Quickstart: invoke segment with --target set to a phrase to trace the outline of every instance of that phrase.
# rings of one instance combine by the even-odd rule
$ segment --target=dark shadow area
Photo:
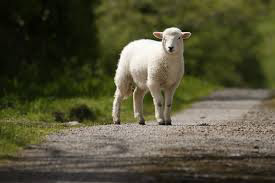
[[[61,181],[68,182],[260,182],[270,182],[274,181],[275,170],[274,165],[275,159],[275,155],[267,155],[227,156],[218,156],[213,154],[188,155],[184,154],[177,157],[172,157],[168,156],[162,157],[145,157],[141,158],[125,157],[121,158],[97,156],[66,155],[62,155],[58,153],[56,157],[43,156],[24,158],[17,158],[17,162],[34,162],[31,167],[27,166],[23,166],[14,168],[0,168],[0,183],[11,183],[20,182],[25,183],[34,182],[49,183]],[[252,161],[255,161],[255,165],[259,162],[265,162],[267,166],[250,166]],[[200,170],[205,166],[209,167],[208,170]],[[220,167],[217,171],[217,166]],[[178,167],[185,167],[180,169]]]
[[[136,173],[122,172],[114,172],[110,173],[104,172],[95,172],[97,173],[91,172],[50,172],[28,171],[10,171],[6,170],[8,171],[0,171],[0,178],[1,178],[0,182],[11,183],[17,182],[28,183],[32,182],[36,183],[38,182],[43,183],[47,183],[47,182],[51,183],[59,181],[82,182],[110,182],[108,181],[115,182],[141,182],[142,179],[141,174]]]
[[[265,182],[272,182],[272,180],[261,180],[257,179],[251,180],[247,179],[231,178],[226,179],[222,178],[214,178],[205,176],[193,175],[184,175],[184,172],[177,171],[173,172],[163,172],[148,174],[139,173],[119,172],[110,172],[112,173],[104,172],[95,173],[93,172],[81,173],[51,172],[24,171],[12,171],[12,175],[8,170],[6,171],[0,171],[0,178],[1,178],[0,182],[11,183],[17,182],[24,183],[38,183],[36,182],[45,183],[52,183],[60,181],[79,182],[138,182],[136,183],[145,182],[157,182],[161,183],[178,182],[191,182],[195,183],[206,182],[222,182],[226,183],[233,182],[260,182],[258,181]]]

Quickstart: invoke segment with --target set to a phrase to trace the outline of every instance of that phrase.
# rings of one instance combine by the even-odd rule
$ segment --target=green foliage
[[[0,96],[12,95],[30,98],[51,96],[58,97],[87,96],[100,97],[98,96],[113,95],[114,85],[112,80],[122,48],[128,43],[136,39],[146,38],[153,39],[152,32],[163,30],[168,27],[175,26],[193,33],[191,39],[185,42],[186,74],[197,77],[226,86],[263,87],[275,77],[273,73],[273,47],[272,35],[274,27],[274,2],[269,0],[255,1],[237,0],[233,1],[221,0],[190,1],[186,0],[176,0],[172,2],[165,0],[128,0],[112,1],[108,0],[58,1],[32,1],[24,2],[16,0],[11,2],[3,1],[0,5],[1,24],[0,35],[0,40],[3,44],[1,48],[0,77]]]
[[[89,68],[90,72],[94,72],[96,67],[97,55],[97,32],[95,27],[93,10],[98,2],[87,0],[77,1],[71,0],[67,1],[63,0],[59,1],[45,1],[41,0],[25,2],[18,0],[6,1],[1,2],[0,9],[1,19],[0,40],[3,46],[1,47],[0,78],[1,87],[0,90],[0,95],[6,94],[18,90],[29,96],[37,96],[44,94],[40,89],[45,87],[57,79],[59,84],[63,84],[61,80],[64,74],[68,75],[79,76],[83,65]],[[67,81],[79,82],[77,77]]]
[[[107,73],[114,73],[121,48],[130,41],[142,38],[153,38],[152,31],[161,31],[167,27],[174,26],[193,33],[191,39],[186,42],[186,70],[188,75],[202,77],[213,82],[229,86],[241,86],[260,87],[265,85],[265,78],[260,63],[260,58],[257,51],[259,40],[263,39],[261,34],[255,30],[259,20],[256,16],[263,12],[262,5],[262,1],[250,2],[243,0],[230,1],[224,0],[191,1],[183,0],[171,2],[164,0],[155,1],[149,0],[124,0],[111,2],[108,0],[103,0],[98,8],[96,13],[98,17],[97,24],[99,30],[99,34],[102,50],[100,64],[102,69]]]
[[[267,83],[269,87],[275,88],[275,71],[274,73],[275,67],[275,34],[274,36],[275,28],[275,23],[274,25],[275,19],[275,10],[274,12],[275,5],[275,1],[270,1],[270,2],[266,4],[265,11],[260,18],[261,18],[261,21],[259,25],[257,30],[261,32],[264,36],[264,38],[260,43],[261,48],[258,48],[258,51],[261,55],[261,60],[264,70],[265,74],[267,78]]]
[[[45,122],[54,122],[57,115],[64,120],[56,120],[61,122],[73,120],[78,120],[74,118],[82,119],[86,122],[91,124],[96,123],[103,123],[101,124],[112,123],[111,114],[113,98],[112,96],[104,96],[96,98],[86,97],[55,98],[53,97],[41,97],[29,101],[18,97],[9,96],[7,97],[1,98],[0,103],[1,110],[0,111],[0,119],[12,121],[22,120],[22,121]],[[175,108],[180,109],[184,104],[184,106],[205,95],[217,87],[211,83],[190,77],[185,77],[183,82],[178,89],[175,96]],[[122,109],[122,119],[125,121],[134,120],[132,117],[132,97],[128,97],[130,98],[123,102]],[[151,97],[148,93],[145,99],[144,113],[148,115],[153,115],[154,109]],[[86,119],[85,116],[89,116]]]

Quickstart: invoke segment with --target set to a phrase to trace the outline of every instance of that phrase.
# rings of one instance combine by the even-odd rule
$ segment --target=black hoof
[[[141,125],[145,125],[145,120],[140,120],[139,123]]]
[[[120,125],[120,121],[114,121],[115,126],[116,125]]]
[[[172,125],[171,122],[172,121],[167,121],[166,120],[165,125]]]

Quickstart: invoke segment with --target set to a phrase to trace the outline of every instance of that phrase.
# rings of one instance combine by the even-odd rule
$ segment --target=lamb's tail
[[[134,86],[133,80],[131,75],[123,70],[119,68],[118,69],[115,76],[115,83],[117,88],[116,91],[115,95],[116,95],[119,93],[122,97],[123,95],[123,99],[127,99],[128,97],[132,95]]]

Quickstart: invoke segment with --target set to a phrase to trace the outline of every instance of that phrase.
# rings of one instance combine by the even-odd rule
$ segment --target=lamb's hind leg
[[[139,121],[140,126],[141,125],[145,125],[145,122],[143,114],[143,100],[146,93],[146,90],[143,90],[137,87],[136,87],[133,94],[133,101],[134,113],[135,119],[136,117]]]
[[[114,98],[115,97],[113,104],[113,108],[112,112],[113,122],[115,124],[120,124],[120,108],[123,97],[119,89],[117,87],[115,94]]]

